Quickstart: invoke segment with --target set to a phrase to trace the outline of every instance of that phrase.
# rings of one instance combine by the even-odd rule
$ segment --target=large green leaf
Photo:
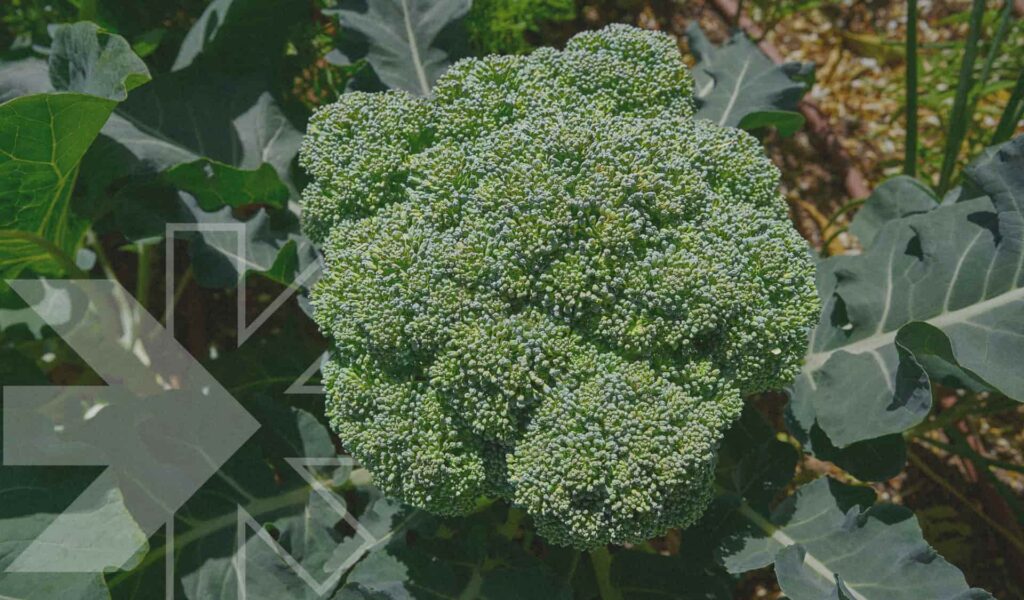
[[[350,61],[365,57],[381,81],[388,86],[424,96],[429,95],[433,84],[451,63],[448,53],[437,44],[442,32],[467,14],[471,5],[471,0],[375,0],[369,3],[356,0],[342,0],[337,10],[323,11],[338,16],[344,35],[350,38],[345,54]]]
[[[165,173],[166,180],[176,187],[193,195],[202,209],[211,211],[224,207],[240,207],[257,204],[262,204],[279,208],[285,206],[289,198],[289,190],[280,180],[272,167],[265,162],[253,172],[244,171],[210,159],[200,159],[196,161],[175,166]]]
[[[790,445],[776,439],[772,430],[759,413],[753,407],[747,406],[740,419],[732,427],[721,444],[716,472],[717,485],[724,493],[741,497],[754,506],[767,509],[776,494],[792,480],[798,457],[796,450]]]
[[[128,91],[148,80],[148,71],[123,38],[103,31],[89,22],[53,28],[54,45],[50,54],[50,76],[55,92],[16,97],[0,105],[0,275],[14,277],[27,268],[43,274],[56,275],[66,271],[90,222],[88,211],[73,206],[72,193],[79,171],[79,164],[118,102],[124,99]],[[30,61],[21,65],[34,69],[41,67],[39,61]],[[33,81],[28,86],[42,86],[41,82]],[[26,83],[24,77],[14,83]]]
[[[104,173],[98,169],[89,187],[104,190],[123,181],[131,182],[117,191],[118,202],[112,220],[116,228],[132,239],[163,237],[166,224],[183,223],[217,224],[245,228],[246,257],[255,257],[264,270],[272,268],[274,260],[263,255],[267,249],[284,250],[289,239],[294,241],[281,263],[305,263],[313,250],[298,234],[294,216],[284,208],[287,200],[298,195],[291,177],[291,166],[302,138],[273,100],[262,77],[221,74],[207,70],[202,62],[188,68],[161,76],[136,93],[113,114],[89,159],[100,165],[118,165],[117,169]],[[236,234],[220,232],[205,234],[182,233],[181,238],[191,238],[194,267],[199,280],[206,285],[236,285],[239,259]],[[265,225],[252,226],[226,208],[252,204],[281,208]],[[191,194],[186,197],[168,193],[153,177]],[[286,222],[282,230],[266,229]],[[217,249],[231,249],[218,257]]]
[[[242,276],[249,272],[259,273],[284,285],[291,285],[295,277],[319,261],[316,251],[308,239],[300,234],[297,216],[287,210],[270,212],[262,210],[246,222],[231,217],[230,209],[226,208],[212,214],[193,209],[192,214],[200,225],[230,224],[241,228],[241,236],[235,231],[211,228],[200,231],[192,236],[189,250],[197,281],[206,288],[233,288]],[[315,279],[300,283],[303,287],[309,287]]]
[[[234,287],[240,271],[271,271],[270,276],[287,285],[296,271],[315,257],[311,245],[298,235],[296,217],[285,208],[288,198],[298,196],[291,178],[291,165],[302,137],[271,98],[261,77],[216,75],[196,66],[159,77],[149,86],[138,91],[113,114],[87,160],[98,167],[85,182],[87,188],[108,196],[114,187],[115,209],[104,227],[115,229],[133,240],[163,238],[168,224],[200,224],[243,229],[243,251],[238,252],[238,234],[224,231],[184,232],[177,235],[189,241],[194,270],[200,283],[210,287]],[[265,222],[266,214],[248,223],[227,208],[258,204],[281,209]],[[176,195],[167,184],[189,193]],[[272,228],[279,224],[287,224],[281,231]]]
[[[697,117],[712,120],[720,125],[753,129],[770,125],[775,127],[784,135],[790,135],[803,125],[804,119],[796,110],[798,103],[808,88],[805,82],[813,73],[813,64],[791,62],[776,66],[743,32],[736,33],[726,44],[716,48],[707,38],[696,21],[686,30],[690,49],[699,61],[692,71],[696,85],[696,94],[699,106]]]
[[[219,122],[212,120],[194,126],[193,130],[177,128],[170,133],[179,141],[177,148],[164,146],[164,154],[147,152],[145,139],[129,134],[127,129],[119,129],[125,135],[116,137],[126,142],[133,153],[152,160],[157,168],[170,168],[166,173],[167,180],[177,187],[194,195],[203,209],[210,211],[226,206],[256,204],[283,207],[289,198],[297,196],[290,174],[291,164],[301,142],[301,134],[291,124],[268,93],[259,93],[254,103],[236,116],[233,110]],[[198,151],[209,152],[203,136],[211,131],[227,142],[237,140],[237,146],[215,152],[218,158],[209,158],[210,153],[185,164],[176,161],[194,145]],[[159,131],[151,128],[154,137],[161,137]],[[172,101],[191,100],[173,96]],[[230,160],[234,167],[221,161]]]
[[[226,71],[237,71],[249,69],[268,70],[283,57],[284,47],[290,28],[312,12],[309,0],[213,0],[189,31],[179,49],[172,70],[181,70],[200,60],[215,63],[217,68]]]
[[[719,460],[716,470],[716,485],[718,493],[699,523],[681,533],[682,541],[679,557],[685,564],[677,565],[676,570],[687,570],[692,574],[686,582],[657,586],[657,592],[648,591],[650,597],[687,597],[683,594],[689,585],[696,585],[698,589],[713,587],[712,580],[722,580],[723,568],[722,554],[732,548],[738,531],[747,531],[750,523],[735,509],[743,502],[759,511],[768,511],[775,498],[793,480],[798,454],[793,446],[776,438],[775,433],[761,415],[752,405],[748,405],[740,418],[726,434],[719,448]]]
[[[855,598],[859,600],[882,598],[966,598],[968,588],[960,572],[934,553],[923,540],[910,510],[885,504],[873,507],[874,493],[870,488],[846,486],[826,477],[800,487],[796,493],[775,506],[774,499],[792,480],[796,458],[794,448],[780,441],[758,413],[749,407],[723,440],[716,475],[718,495],[698,525],[682,532],[683,551],[691,553],[690,566],[703,563],[700,555],[693,555],[695,547],[713,550],[719,562],[735,576],[774,564],[784,593],[794,600],[819,600],[823,598]],[[650,597],[683,597],[657,593]],[[836,592],[840,585],[846,597]]]
[[[986,592],[969,588],[961,572],[936,553],[924,540],[913,513],[905,508],[889,504],[873,504],[875,494],[870,488],[847,486],[829,478],[822,478],[805,485],[768,515],[743,504],[738,509],[751,525],[733,537],[722,556],[729,571],[738,573],[774,564],[780,587],[791,600],[819,600],[823,598],[847,598],[859,600],[882,598],[894,600],[992,598]]]
[[[95,479],[97,469],[2,466],[0,470],[0,494],[4,500],[0,507],[0,597],[24,600],[50,600],[57,598],[72,600],[93,600],[108,599],[109,595],[101,573],[53,573],[5,572],[17,558]],[[120,492],[114,489],[104,498],[102,503],[94,507],[91,522],[98,523],[131,521]],[[93,534],[99,539],[108,538],[118,534],[108,528],[98,528]],[[144,544],[146,539],[140,529],[127,533],[136,537],[135,543]],[[68,552],[82,549],[63,548]]]
[[[793,428],[797,438],[801,441],[804,450],[810,452],[818,459],[832,462],[861,481],[884,481],[896,476],[902,471],[906,463],[907,452],[906,443],[902,435],[898,434],[883,435],[877,438],[856,442],[842,448],[836,447],[816,423],[809,431],[803,431],[798,426]]]
[[[843,447],[856,442],[900,432],[924,419],[931,405],[930,374],[933,379],[976,382],[1018,400],[1024,400],[1024,375],[1019,368],[1019,358],[1024,352],[1024,219],[1020,211],[1022,189],[1019,173],[1024,171],[1023,138],[1016,139],[969,168],[968,177],[985,195],[886,222],[862,255],[830,258],[820,264],[819,288],[824,304],[822,319],[812,336],[806,365],[791,392],[791,413],[806,432],[816,422],[836,446]]]
[[[865,248],[871,245],[879,230],[890,221],[917,214],[928,212],[939,206],[939,200],[929,188],[919,181],[911,177],[901,175],[885,181],[875,189],[858,211],[849,229]]]
[[[162,75],[121,104],[102,133],[130,152],[140,164],[136,168],[156,173],[205,158],[222,164],[221,169],[231,168],[239,171],[236,176],[263,177],[257,171],[262,164],[269,163],[283,181],[290,181],[289,167],[302,137],[282,114],[266,90],[262,78],[217,76],[198,68]],[[233,186],[228,185],[219,190],[221,196],[231,196]]]

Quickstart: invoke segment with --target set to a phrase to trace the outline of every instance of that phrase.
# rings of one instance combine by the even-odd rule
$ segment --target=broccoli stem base
[[[619,590],[612,585],[610,569],[611,569],[612,558],[607,547],[602,546],[589,551],[589,555],[597,583],[601,600],[622,600],[622,596]]]

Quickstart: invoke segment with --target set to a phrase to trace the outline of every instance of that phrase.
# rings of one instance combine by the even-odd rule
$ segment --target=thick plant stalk
[[[623,600],[620,592],[612,585],[611,578],[611,568],[612,558],[607,547],[603,546],[590,550],[589,555],[593,568],[598,587],[601,600]]]
[[[814,145],[836,165],[842,174],[844,187],[850,198],[857,199],[867,197],[871,189],[866,178],[853,162],[849,154],[842,145],[839,137],[831,127],[826,116],[816,104],[804,98],[799,104],[799,110],[806,120],[806,128]],[[738,25],[751,39],[760,40],[757,45],[774,63],[779,64],[784,62],[782,55],[773,45],[762,39],[763,31],[745,15],[739,15],[736,21]],[[738,7],[735,0],[712,0],[712,5],[723,18],[730,22],[737,13]]]

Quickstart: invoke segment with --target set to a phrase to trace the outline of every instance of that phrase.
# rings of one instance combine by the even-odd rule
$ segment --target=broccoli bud
[[[741,411],[743,395],[783,386],[795,376],[819,308],[807,246],[790,225],[775,169],[753,136],[694,118],[693,83],[670,37],[616,24],[572,38],[563,52],[543,48],[527,56],[494,56],[458,62],[439,80],[431,98],[416,98],[400,92],[348,94],[314,114],[299,159],[313,179],[304,192],[304,230],[324,248],[326,272],[311,294],[317,322],[334,345],[325,372],[329,418],[348,451],[372,472],[378,487],[408,503],[445,516],[473,511],[481,497],[499,497],[525,508],[550,542],[582,548],[642,541],[696,521],[710,502],[717,443]]]

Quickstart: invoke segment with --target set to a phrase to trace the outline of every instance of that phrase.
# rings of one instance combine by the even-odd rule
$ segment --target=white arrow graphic
[[[7,282],[41,317],[108,385],[71,387],[4,386],[4,465],[102,465],[108,467],[6,570],[10,572],[98,572],[127,565],[145,546],[146,538],[159,530],[260,426],[258,422],[117,282],[108,280],[14,281]],[[119,491],[131,515],[108,509],[108,498]]]

